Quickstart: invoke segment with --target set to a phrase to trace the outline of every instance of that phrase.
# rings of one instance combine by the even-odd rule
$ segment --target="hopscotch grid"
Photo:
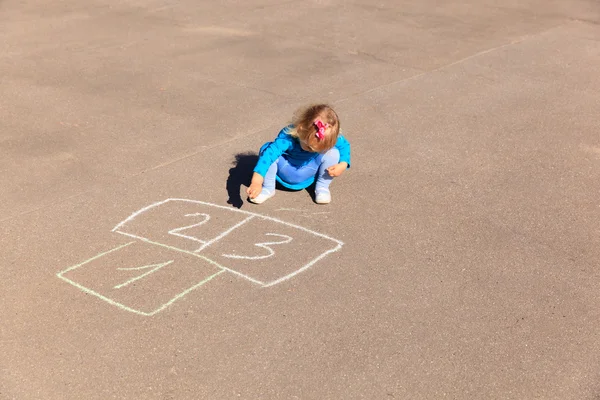
[[[283,221],[279,219],[251,212],[205,202],[197,200],[184,199],[178,198],[171,198],[149,205],[135,212],[126,219],[113,228],[113,232],[115,232],[174,250],[182,252],[200,257],[222,269],[246,279],[263,287],[270,287],[289,279],[313,266],[314,264],[328,255],[341,249],[344,244],[342,241],[297,225]],[[195,252],[200,251],[221,239],[254,217],[282,224],[332,241],[338,244],[336,247],[323,253],[297,270],[289,274],[274,281],[266,283],[261,282],[239,272],[221,265],[214,261],[204,256],[171,246],[152,241],[146,238],[124,232],[118,229],[142,213],[150,209],[172,201],[175,202],[179,201],[184,202],[205,205],[211,207],[218,208],[233,212],[244,214],[250,217],[230,228],[215,238],[209,241]]]
[[[116,231],[114,232],[130,237],[135,238],[147,243],[163,247],[171,250],[180,252],[200,258],[223,270],[239,276],[256,284],[262,286],[264,285],[264,282],[259,281],[255,279],[245,275],[237,271],[224,266],[211,259],[200,254],[175,247],[164,244],[159,242],[155,242],[146,238],[138,236],[126,232]]]
[[[146,312],[134,309],[111,299],[64,276],[64,274],[78,268],[103,256],[135,243],[135,241],[130,242],[99,254],[81,263],[68,268],[56,274],[59,278],[86,293],[97,297],[123,310],[143,316],[151,316],[163,310],[192,291],[205,284],[224,272],[229,272],[263,287],[268,287],[276,285],[293,277],[309,268],[328,255],[341,249],[344,243],[341,241],[315,231],[271,217],[255,213],[196,200],[171,198],[151,204],[135,212],[114,227],[111,231],[152,244],[200,258],[215,266],[220,270],[193,286],[178,294],[166,303],[151,312]],[[336,247],[323,253],[300,268],[285,276],[270,282],[264,283],[220,264],[204,256],[196,253],[217,242],[255,217],[288,226],[337,243]],[[193,238],[204,243],[202,247],[194,252],[184,250],[119,230],[122,227],[142,213],[171,201],[178,201],[204,205],[215,208],[220,208],[230,212],[236,212],[250,216],[238,223],[211,240],[206,242]],[[189,239],[186,235],[172,233],[175,229],[168,233]],[[208,218],[202,222],[207,222],[210,216],[206,214]],[[279,242],[266,244],[281,244]],[[178,231],[188,227],[177,229]]]

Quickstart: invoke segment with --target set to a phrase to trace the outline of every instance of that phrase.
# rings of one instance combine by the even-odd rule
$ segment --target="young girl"
[[[293,119],[292,124],[282,129],[274,141],[267,143],[261,147],[258,161],[247,193],[251,202],[261,204],[275,194],[275,185],[277,181],[285,187],[298,190],[308,187],[316,180],[315,193],[315,201],[319,204],[326,204],[331,202],[331,196],[329,186],[333,178],[342,174],[350,165],[350,143],[340,134],[340,121],[334,110],[325,103],[308,107]]]

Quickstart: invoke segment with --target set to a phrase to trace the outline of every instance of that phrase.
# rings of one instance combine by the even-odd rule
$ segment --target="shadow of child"
[[[226,187],[229,198],[227,203],[232,205],[238,209],[242,207],[243,203],[242,197],[240,195],[240,190],[242,185],[249,187],[253,173],[253,170],[258,160],[258,154],[250,152],[251,153],[240,153],[235,155],[235,159],[233,162],[233,166],[229,171],[229,176],[227,180]]]

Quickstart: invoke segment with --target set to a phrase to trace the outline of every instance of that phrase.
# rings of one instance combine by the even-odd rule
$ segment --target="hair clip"
[[[314,125],[315,125],[317,129],[316,136],[319,141],[323,140],[325,137],[325,131],[328,127],[329,126],[327,123],[323,123],[320,119],[318,119],[314,121]]]

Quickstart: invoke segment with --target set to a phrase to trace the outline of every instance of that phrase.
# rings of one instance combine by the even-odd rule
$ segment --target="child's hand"
[[[247,193],[249,197],[249,198],[253,199],[255,198],[261,193],[262,189],[262,184],[258,184],[252,183],[251,184],[247,189]]]
[[[260,194],[262,190],[262,186],[264,179],[260,174],[254,173],[250,186],[248,187],[246,191],[249,197],[249,198],[253,199],[255,198]]]
[[[329,174],[331,177],[335,177],[339,176],[347,169],[348,165],[346,162],[342,162],[328,168],[327,170]]]

